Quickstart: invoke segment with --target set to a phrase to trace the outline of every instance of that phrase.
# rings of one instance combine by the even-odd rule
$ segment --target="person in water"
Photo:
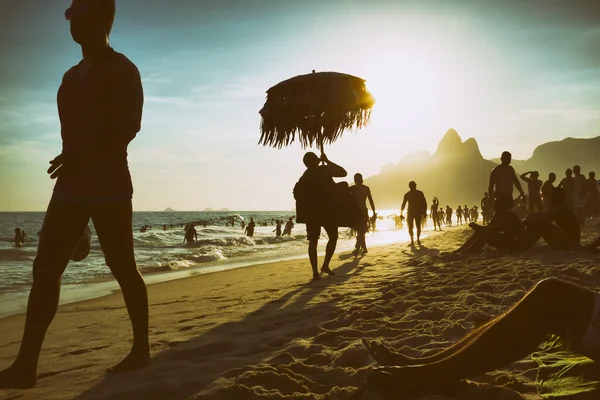
[[[545,210],[549,210],[551,207],[551,200],[552,194],[554,190],[554,183],[556,180],[556,174],[554,173],[549,173],[549,175],[548,180],[544,182],[541,189],[544,205]]]
[[[294,226],[293,219],[293,217],[289,217],[288,221],[287,221],[283,231],[282,235],[291,235],[292,230]]]
[[[24,245],[24,240],[22,232],[20,228],[15,228],[14,233],[15,233],[13,241],[11,241],[15,243],[15,247],[22,247],[23,243]]]
[[[143,103],[142,83],[138,69],[129,59],[111,48],[108,41],[115,13],[115,0],[74,0],[64,15],[70,24],[72,39],[82,47],[83,60],[64,74],[57,98],[62,140],[62,153],[50,162],[49,176],[57,181],[44,220],[36,257],[33,263],[33,283],[29,298],[24,333],[16,360],[8,369],[0,372],[0,389],[35,387],[37,380],[36,371],[43,341],[47,330],[56,313],[59,299],[61,277],[69,261],[70,255],[83,233],[91,217],[107,264],[120,286],[133,328],[133,343],[130,355],[107,372],[119,372],[137,369],[149,363],[148,318],[148,302],[145,284],[136,266],[133,248],[132,217],[132,183],[127,161],[127,146],[140,129]]]
[[[496,370],[526,357],[539,349],[539,345],[547,340],[549,334],[555,334],[562,338],[573,352],[586,356],[596,362],[600,362],[600,326],[597,322],[600,311],[600,294],[575,284],[549,277],[539,282],[520,300],[506,312],[473,331],[453,345],[433,355],[415,358],[404,355],[379,341],[363,339],[363,343],[381,367],[374,367],[369,378],[369,385],[383,394],[396,397],[400,392],[404,398],[418,398],[444,390],[460,380]]]
[[[515,250],[520,242],[523,231],[523,225],[520,220],[514,212],[512,212],[513,202],[512,198],[508,196],[501,196],[495,200],[494,208],[495,212],[488,225],[482,226],[472,221],[469,225],[474,232],[472,236],[458,249],[453,253],[471,253],[479,250],[486,244],[498,249],[505,250]]]
[[[324,260],[320,272],[335,275],[329,266],[337,245],[338,235],[338,226],[335,216],[335,193],[336,189],[333,177],[346,177],[347,173],[345,169],[329,160],[324,153],[320,159],[314,152],[307,152],[303,158],[303,162],[306,167],[305,171],[294,188],[294,197],[297,203],[297,221],[306,223],[307,238],[309,242],[308,252],[313,274],[313,280],[321,279],[318,269],[317,247],[322,227],[327,232],[328,238]]]
[[[421,243],[420,240],[422,224],[421,222],[424,215],[426,215],[427,209],[427,202],[423,192],[417,189],[417,184],[412,180],[409,184],[409,191],[405,194],[400,212],[401,216],[407,204],[408,204],[407,219],[409,234],[411,239],[410,246],[414,246],[414,228],[416,225],[417,239],[417,243],[420,247]]]
[[[531,247],[542,237],[548,245],[554,249],[561,250],[568,250],[580,247],[580,237],[581,233],[580,226],[577,216],[573,210],[567,204],[566,191],[560,188],[555,188],[551,196],[552,206],[550,210],[540,213],[535,213],[530,215],[523,221],[525,225],[525,230],[523,236],[523,249],[527,249]]]
[[[369,227],[369,217],[366,202],[369,202],[374,218],[378,217],[375,208],[370,188],[363,184],[363,178],[362,174],[358,173],[354,175],[354,180],[355,184],[350,189],[360,208],[361,214],[361,218],[355,227],[356,233],[356,238],[355,249],[353,253],[356,257],[362,249],[362,254],[367,254],[368,250],[366,244],[366,234]],[[371,224],[374,230],[376,221],[375,219]]]
[[[272,231],[276,233],[276,237],[280,237],[282,234],[282,226],[280,220],[277,219],[276,222],[276,227],[274,231]]]
[[[247,225],[244,232],[247,236],[252,237],[253,237],[254,231],[256,225],[253,219],[254,218],[250,218],[250,222]]]
[[[512,160],[512,156],[510,152],[506,151],[501,154],[501,164],[495,167],[490,174],[490,176],[488,192],[493,201],[496,197],[503,196],[509,196],[513,199],[513,185],[519,191],[520,195],[525,196],[519,180],[516,175],[514,168],[510,164]]]
[[[534,208],[539,212],[543,211],[542,202],[540,195],[540,190],[543,186],[543,182],[539,178],[539,172],[535,171],[529,171],[522,174],[521,173],[520,178],[527,183],[529,198],[529,214],[535,213]]]
[[[194,226],[195,225],[191,223],[187,226],[184,239],[184,243],[186,243],[190,244],[194,242],[194,238],[197,242],[198,239],[197,232]]]

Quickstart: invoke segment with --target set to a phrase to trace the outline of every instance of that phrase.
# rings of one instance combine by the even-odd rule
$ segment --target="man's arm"
[[[325,154],[321,154],[321,160],[325,163],[328,171],[332,178],[333,177],[346,177],[347,175],[347,171],[342,167],[330,161]]]
[[[371,194],[370,187],[367,192],[367,197],[370,204],[372,210],[374,215],[376,212],[374,202]]]
[[[404,197],[400,211],[400,215],[402,215],[406,205],[408,201],[408,193],[404,195]]]
[[[532,181],[530,180],[532,179],[526,176],[532,173],[531,171],[528,172],[524,173],[520,175],[520,177],[523,181],[528,182]]]
[[[428,206],[427,201],[423,192],[421,192],[422,200],[422,201],[424,205],[423,210],[423,211],[424,216],[427,212],[427,208]]]

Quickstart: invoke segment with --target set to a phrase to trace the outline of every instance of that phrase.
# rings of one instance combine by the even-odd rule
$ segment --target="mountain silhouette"
[[[408,182],[413,180],[418,184],[418,189],[423,191],[430,203],[434,196],[438,197],[442,206],[450,205],[454,210],[459,204],[478,205],[488,185],[490,172],[497,164],[483,158],[475,139],[471,138],[463,142],[459,135],[454,129],[449,129],[440,142],[435,153],[431,156],[420,153],[419,157],[407,157],[396,165],[386,165],[379,174],[365,179],[365,184],[370,186],[375,198],[378,207],[382,209],[399,209],[404,195],[408,190]]]
[[[386,164],[379,174],[365,179],[365,184],[370,186],[379,209],[399,209],[404,195],[408,190],[408,182],[413,180],[418,184],[418,189],[424,192],[429,204],[434,196],[438,197],[442,206],[450,205],[454,209],[459,205],[479,205],[484,192],[488,189],[490,172],[500,161],[499,159],[487,160],[482,157],[477,141],[472,137],[463,142],[460,136],[453,128],[446,132],[433,155],[426,153],[416,153],[407,156],[397,164]],[[564,171],[576,165],[580,165],[584,174],[594,170],[600,177],[600,137],[588,139],[567,138],[560,141],[544,143],[535,149],[531,158],[524,160],[513,160],[512,164],[518,174],[532,170],[540,171],[541,179],[545,180],[550,172],[556,173],[559,182],[564,175]],[[522,182],[525,191],[527,186]]]

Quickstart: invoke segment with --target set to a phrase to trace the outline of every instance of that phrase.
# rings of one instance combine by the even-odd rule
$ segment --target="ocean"
[[[290,236],[276,237],[274,232],[276,219],[287,221],[295,212],[275,211],[261,212],[233,211],[229,212],[133,212],[133,221],[135,252],[138,268],[148,283],[280,260],[308,257],[305,224],[296,224]],[[37,233],[41,228],[45,212],[2,212],[0,218],[0,317],[24,311],[27,297],[32,281],[32,264],[36,254],[38,241]],[[61,304],[108,294],[119,288],[105,263],[91,220],[89,224],[92,234],[90,255],[82,262],[71,262],[64,273],[62,281]],[[395,231],[391,212],[379,211],[378,215],[384,219],[377,221],[377,232],[368,234],[367,245],[377,245],[409,240],[406,229]],[[189,222],[202,223],[197,225],[198,241],[189,245],[183,243],[184,231],[182,225]],[[347,228],[341,228],[337,251],[350,251],[354,245],[354,239]],[[248,222],[252,216],[257,224],[254,237],[245,237],[240,224],[240,217]],[[26,231],[27,237],[23,247],[15,248],[13,242],[15,227]],[[324,251],[326,236],[323,230],[319,248],[320,254]],[[238,219],[236,225],[225,224],[233,217]],[[153,227],[145,232],[139,231],[145,224]],[[307,280],[311,274],[307,259]]]

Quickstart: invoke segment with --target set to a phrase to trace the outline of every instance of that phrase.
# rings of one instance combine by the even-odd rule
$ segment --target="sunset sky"
[[[373,111],[371,126],[356,133],[348,132],[326,150],[330,159],[344,166],[350,174],[375,175],[386,163],[396,163],[410,152],[434,151],[443,134],[452,127],[465,139],[475,137],[485,158],[494,158],[509,149],[517,159],[529,158],[537,144],[567,137],[592,137],[600,134],[600,3],[591,1],[515,1],[255,0],[117,0],[117,13],[110,44],[137,64],[144,80],[145,102],[142,130],[128,148],[134,187],[134,210],[200,210],[207,207],[241,210],[288,210],[294,206],[291,190],[304,169],[301,159],[304,151],[298,143],[280,150],[258,146],[260,115],[267,89],[282,80],[314,70],[344,72],[363,77],[377,101]],[[53,183],[45,173],[49,160],[60,153],[61,143],[55,96],[64,72],[81,59],[80,47],[72,41],[63,13],[71,1],[55,0],[1,0],[0,9],[0,211],[43,211],[50,199]]]

